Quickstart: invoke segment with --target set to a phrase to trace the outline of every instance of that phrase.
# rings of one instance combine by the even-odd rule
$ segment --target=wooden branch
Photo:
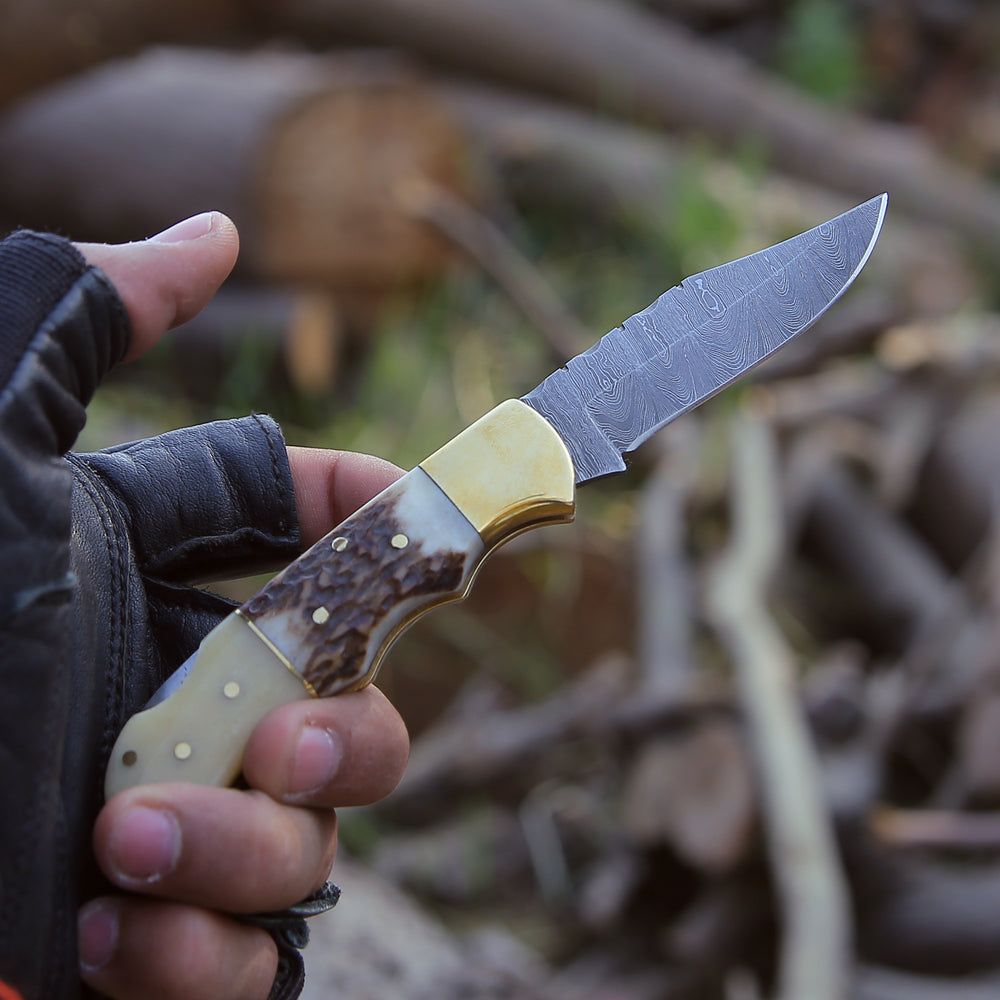
[[[764,953],[771,947],[777,928],[767,878],[762,866],[748,865],[733,874],[707,881],[699,894],[664,934],[664,946],[667,956],[683,970],[681,978],[688,986],[691,1000],[712,996],[741,997],[760,994],[723,992],[721,988],[727,977],[740,968],[758,966]]]
[[[907,647],[919,630],[936,620],[950,593],[950,579],[945,569],[915,534],[872,500],[842,465],[833,462],[819,474],[804,527],[802,543],[807,556],[845,586],[845,593],[852,596],[852,609],[860,616],[858,632],[879,646],[898,653]]]
[[[968,598],[966,581],[952,577],[923,540],[901,520],[880,507],[840,464],[827,464],[818,477],[804,523],[802,541],[804,555],[838,582],[840,592],[851,600],[841,611],[852,634],[864,636],[875,648],[900,658],[906,696],[899,702],[900,719],[923,715],[945,716],[961,706],[995,662],[995,631],[992,612],[983,615]]]
[[[668,232],[683,209],[696,171],[698,189],[740,222],[756,243],[745,247],[747,253],[850,209],[855,199],[786,173],[779,162],[762,177],[753,176],[721,150],[712,152],[656,129],[621,121],[531,94],[463,81],[443,80],[437,90],[500,176],[505,192],[520,204],[577,212],[604,225],[624,225],[627,237],[633,240],[636,227]],[[758,371],[757,377],[774,380],[791,371],[812,370],[825,358],[864,348],[888,326],[928,312],[948,313],[961,304],[948,289],[967,288],[972,265],[952,234],[902,215],[893,201],[891,223],[881,234],[877,251],[866,266],[865,283],[822,319],[814,330],[781,351]],[[922,278],[929,268],[952,279],[931,285]]]
[[[654,729],[663,734],[686,728],[705,716],[731,713],[732,701],[728,693],[705,686],[690,691],[682,698],[654,699],[633,693],[628,680],[628,664],[616,657],[598,663],[543,702],[505,710],[493,709],[486,714],[444,719],[415,740],[405,776],[393,794],[373,809],[398,821],[417,822],[439,814],[462,795],[500,781],[514,781],[524,788],[537,776],[534,766],[549,752],[571,738],[637,737]]]
[[[121,241],[143,237],[190,214],[214,207],[232,216],[243,234],[243,270],[269,280],[357,288],[382,288],[436,274],[452,254],[443,240],[400,210],[393,192],[415,175],[471,195],[464,171],[465,140],[443,107],[398,60],[362,55],[337,59],[284,53],[243,54],[205,51],[159,50],[132,61],[110,65],[29,98],[0,120],[0,216],[13,223],[54,229],[82,239]]]
[[[438,83],[440,93],[458,119],[495,166],[507,191],[517,200],[576,207],[585,206],[589,216],[603,222],[642,219],[651,210],[669,220],[686,158],[685,143],[658,132],[600,116],[589,111],[525,92],[446,78]]]
[[[198,315],[173,331],[139,367],[167,373],[173,378],[172,391],[178,390],[197,399],[218,399],[220,384],[231,377],[240,357],[248,353],[256,359],[255,373],[260,380],[268,382],[267,388],[246,386],[248,394],[260,398],[272,390],[273,376],[279,372],[299,391],[313,393],[331,389],[340,366],[342,320],[333,294],[324,291],[229,283],[222,288]]]
[[[691,682],[696,670],[693,649],[694,596],[695,586],[686,554],[685,534],[686,506],[693,479],[696,423],[681,421],[662,431],[657,439],[660,454],[653,472],[644,485],[639,505],[639,521],[635,535],[638,611],[638,660],[642,695],[653,698],[679,698]]]
[[[460,794],[529,767],[541,754],[603,714],[609,702],[617,699],[625,685],[623,663],[600,664],[554,697],[538,704],[507,711],[493,711],[483,718],[461,718],[432,728],[414,743],[406,773],[398,788],[378,809],[399,817],[424,817],[440,810],[442,803],[450,801]]]
[[[531,862],[523,830],[515,814],[492,804],[481,808],[461,811],[439,823],[380,836],[368,861],[372,869],[395,885],[429,898],[456,906],[469,905],[489,900],[507,884],[532,880]]]
[[[734,443],[734,524],[732,545],[714,574],[709,591],[709,610],[732,656],[758,768],[771,863],[780,893],[783,927],[778,994],[784,1000],[841,1000],[847,991],[852,927],[846,889],[838,864],[836,847],[821,793],[820,771],[796,696],[794,666],[789,648],[768,615],[765,603],[768,583],[781,550],[780,504],[776,494],[778,475],[774,445],[764,424],[750,415],[741,417]]]
[[[568,309],[539,271],[502,231],[483,215],[440,185],[419,177],[415,177],[396,193],[405,211],[430,224],[462,250],[491,276],[521,312],[545,337],[559,363],[564,363],[590,346],[595,340],[594,334],[585,328]]]
[[[1000,915],[995,904],[1000,885],[1000,869],[994,864],[956,863],[887,847],[872,836],[867,824],[843,827],[840,840],[842,854],[855,894],[858,949],[865,961],[907,972],[933,976],[969,976],[986,974],[1000,970]]]
[[[491,78],[632,118],[706,134],[727,144],[763,146],[783,170],[819,181],[861,199],[889,189],[896,206],[918,217],[958,228],[995,247],[1000,239],[1000,195],[976,175],[938,156],[927,143],[899,128],[873,124],[819,104],[732,54],[723,51],[635,5],[599,0],[372,0],[362,4],[349,0],[255,0],[256,6],[278,26],[309,32],[312,40],[349,38],[410,48],[435,61],[481,78]]]

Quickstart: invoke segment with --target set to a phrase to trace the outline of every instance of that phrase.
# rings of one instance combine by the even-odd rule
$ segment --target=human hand
[[[79,923],[80,972],[87,984],[115,998],[266,998],[276,971],[276,948],[268,933],[239,921],[234,914],[282,909],[321,885],[332,863],[337,835],[333,807],[371,802],[392,790],[404,767],[408,741],[401,719],[373,687],[348,696],[285,706],[261,721],[248,746],[243,767],[249,790],[212,789],[180,784],[132,788],[105,805],[94,826],[93,851],[110,883],[127,894],[103,895],[81,907]],[[310,544],[397,476],[398,469],[367,456],[289,448],[290,474],[266,449],[281,441],[274,426],[258,418],[233,430],[218,424],[190,436],[184,431],[98,456],[66,456],[75,478],[71,567],[78,581],[68,619],[49,613],[40,625],[52,647],[46,657],[91,660],[93,669],[62,665],[74,680],[65,751],[73,763],[62,779],[63,812],[70,815],[70,852],[75,851],[73,824],[94,792],[87,785],[101,756],[83,719],[99,711],[106,728],[123,723],[209,626],[230,609],[211,596],[179,585],[217,567],[245,567],[290,558],[289,545]],[[111,280],[127,310],[132,331],[126,358],[137,357],[205,304],[232,267],[238,247],[235,229],[223,216],[197,217],[150,241],[115,247],[82,244],[79,250]],[[115,309],[98,282],[89,282],[81,308],[74,286],[45,322],[66,328],[52,338],[40,327],[41,361],[23,401],[10,438],[53,482],[58,496],[65,473],[38,451],[69,446],[77,405],[63,395],[44,395],[54,378],[84,405],[93,386],[114,359],[115,345],[95,347],[96,361],[73,354],[81,337],[72,310],[86,312],[86,324],[100,330],[103,317]],[[0,974],[20,983],[16,956],[7,962],[0,947]],[[68,881],[87,885],[86,861],[68,865]],[[57,567],[67,543],[56,531],[49,540]],[[38,409],[54,422],[50,438],[36,431]],[[259,520],[266,522],[249,542],[241,533]],[[73,652],[55,642],[72,633]],[[4,502],[15,508],[20,493],[12,490]],[[43,787],[58,780],[58,759]],[[51,358],[45,354],[48,340],[60,345]],[[11,822],[15,843],[24,828]],[[144,549],[145,534],[155,535],[154,545]],[[102,663],[121,662],[119,673]]]
[[[406,735],[398,715],[374,687],[334,698],[287,705],[267,716],[255,730],[244,757],[244,774],[252,790],[217,789],[185,784],[144,785],[121,793],[105,806],[97,821],[94,843],[101,868],[113,883],[140,896],[100,898],[86,905],[81,914],[80,947],[86,982],[119,1000],[135,998],[265,998],[275,975],[276,950],[269,934],[233,919],[226,914],[279,910],[296,902],[318,887],[330,872],[336,840],[334,807],[370,803],[390,792],[401,775],[406,755]]]

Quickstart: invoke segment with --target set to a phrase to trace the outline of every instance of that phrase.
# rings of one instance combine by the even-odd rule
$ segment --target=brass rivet
[[[315,623],[319,625],[325,624],[330,619],[330,612],[324,607],[318,607],[312,613],[312,618]]]
[[[192,756],[192,748],[190,744],[182,741],[177,743],[174,748],[174,756],[179,760],[186,760]]]
[[[397,549],[402,549],[407,547],[409,543],[408,537],[404,534],[400,533],[393,536],[390,544]]]
[[[229,681],[224,685],[223,690],[224,696],[229,699],[235,699],[241,692],[241,688],[239,683],[235,681]]]
[[[122,760],[123,765],[129,767],[134,766],[138,758],[137,752],[130,750],[123,753]]]
[[[338,536],[332,540],[331,545],[332,549],[337,552],[342,552],[348,547],[348,539],[342,536]]]

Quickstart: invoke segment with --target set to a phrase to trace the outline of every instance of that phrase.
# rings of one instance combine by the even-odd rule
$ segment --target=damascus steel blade
[[[884,220],[888,196],[882,195],[787,241],[688,278],[544,380],[522,400],[546,418],[562,436],[574,461],[577,484],[626,469],[623,457],[668,423],[720,391],[811,326],[848,288],[870,257]]]

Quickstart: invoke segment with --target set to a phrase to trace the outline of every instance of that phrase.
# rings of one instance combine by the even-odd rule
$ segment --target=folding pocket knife
[[[888,196],[881,195],[820,226],[777,245],[686,279],[549,377],[526,396],[500,404],[330,532],[209,633],[193,654],[123,729],[112,752],[106,779],[107,796],[139,783],[174,780],[226,786],[238,778],[245,742],[260,719],[271,709],[297,699],[330,696],[369,684],[390,644],[406,626],[432,607],[462,598],[487,554],[510,537],[531,528],[574,518],[576,485],[625,469],[623,458],[663,426],[712,396],[808,328],[845,292],[868,260],[884,221]]]

